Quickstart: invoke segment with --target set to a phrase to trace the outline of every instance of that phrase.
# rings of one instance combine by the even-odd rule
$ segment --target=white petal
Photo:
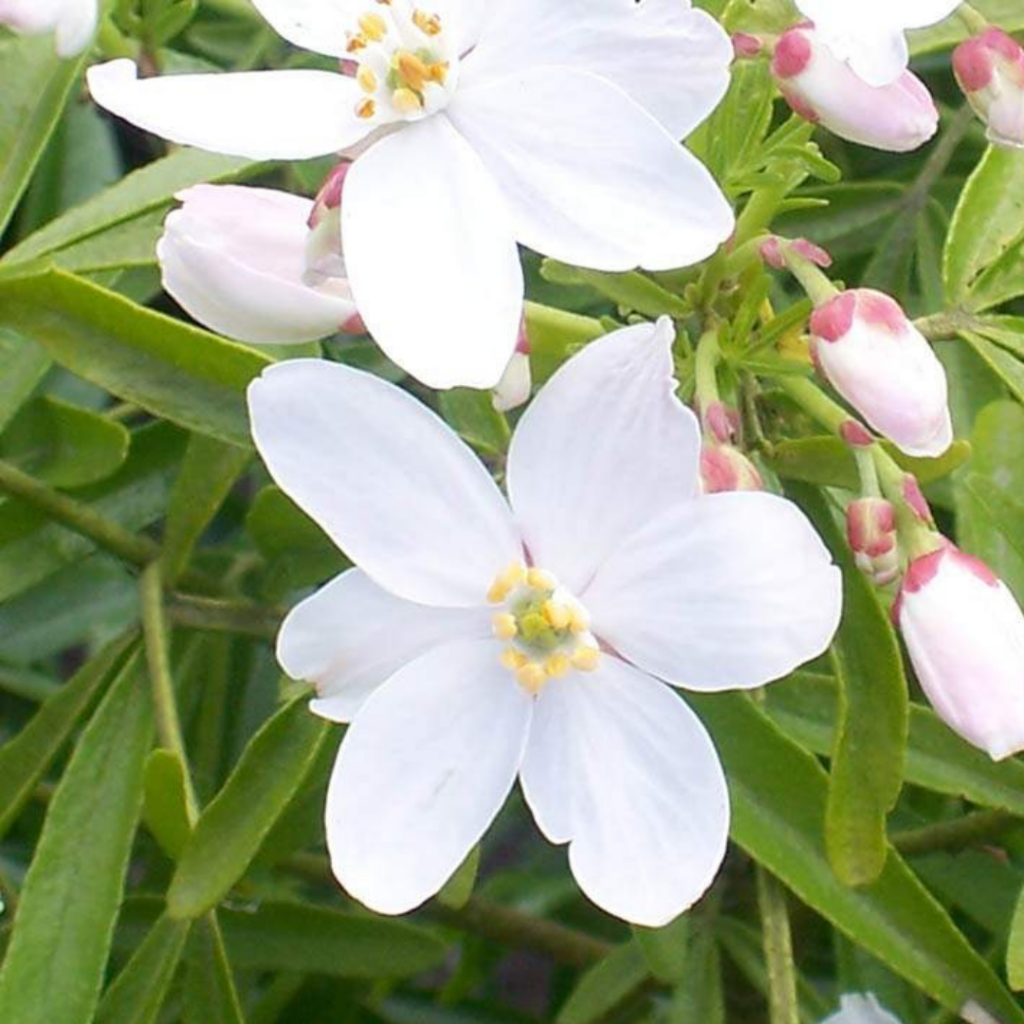
[[[462,68],[460,82],[464,87],[507,76],[532,67],[557,66],[591,72],[619,86],[656,118],[676,140],[685,137],[713,111],[727,90],[733,51],[728,35],[712,17],[681,0],[586,0],[505,0],[497,3],[477,46]]]
[[[0,0],[0,23],[19,33],[41,33],[51,31],[56,27],[63,12],[64,0]]]
[[[841,997],[841,1006],[838,1012],[828,1017],[822,1024],[902,1024],[899,1020],[881,1007],[874,995],[845,995]]]
[[[760,686],[784,675],[826,650],[838,626],[841,613],[841,574],[810,523],[795,504],[766,493],[740,492],[709,495],[671,509],[622,542],[582,597],[592,616],[594,632],[632,662],[669,682],[695,690],[712,691]]]
[[[695,417],[675,396],[671,350],[675,330],[666,317],[656,325],[641,325],[620,330],[588,345],[553,376],[523,414],[511,443],[507,474],[510,498],[533,562],[556,573],[563,584],[579,594],[602,563],[628,536],[654,515],[696,494],[698,477],[699,431]]]
[[[619,87],[591,73],[563,68],[532,69],[475,87],[461,87],[446,113],[470,142],[497,181],[511,211],[517,240],[538,252],[580,266],[609,271],[628,270],[638,266],[653,270],[688,266],[708,256],[731,234],[735,222],[729,205],[707,169]]]
[[[613,657],[604,657],[597,671],[550,682],[539,698],[521,775],[524,793],[541,829],[554,842],[570,841],[570,867],[584,894],[606,911],[633,923],[655,927],[666,924],[693,904],[710,886],[725,854],[729,822],[728,791],[717,753],[704,727],[679,696],[664,685]]]
[[[88,85],[96,103],[137,126],[176,143],[254,159],[301,159],[331,154],[359,141],[370,128],[354,114],[360,91],[354,79],[332,72],[313,70],[292,70],[215,74],[188,74],[138,80],[136,65],[123,59],[92,67],[88,73]]]
[[[398,599],[372,582],[360,569],[352,569],[342,574],[293,609],[282,624],[277,643],[277,658],[290,677],[316,684],[319,697],[310,703],[312,711],[335,722],[350,722],[367,697],[398,669],[438,645],[473,638],[484,639],[490,637],[490,610],[434,608]]]
[[[351,286],[365,324],[386,354],[420,381],[436,389],[460,385],[487,388],[497,384],[514,350],[522,314],[523,290],[522,272],[507,210],[494,184],[476,156],[444,116],[434,116],[383,139],[355,162],[346,180],[342,211],[343,243]]]
[[[98,17],[98,0],[65,0],[57,27],[56,38],[58,54],[63,57],[75,56],[85,50],[91,41],[97,25]]]
[[[331,780],[327,802],[327,837],[334,873],[350,894],[378,913],[398,914],[414,909],[439,890],[482,836],[503,804],[515,780],[529,728],[533,702],[499,663],[499,645],[493,641],[477,641],[435,648],[394,675],[368,699],[346,734]]]
[[[283,192],[238,186],[198,185],[177,195],[185,205],[168,216],[157,250],[165,290],[196,320],[228,337],[256,344],[303,342],[331,336],[357,313],[343,278],[317,288],[305,284],[307,223],[313,202]]]
[[[480,605],[496,575],[511,561],[522,558],[522,549],[506,503],[482,463],[437,416],[402,390],[367,373],[320,360],[295,360],[270,366],[248,389],[254,441],[274,479],[374,581],[397,596],[425,604],[469,608]]]

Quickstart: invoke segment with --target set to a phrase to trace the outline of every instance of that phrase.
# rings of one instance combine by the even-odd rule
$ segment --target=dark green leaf
[[[184,1024],[244,1024],[244,1018],[236,989],[231,963],[226,951],[219,921],[212,912],[194,924],[189,942],[188,958],[184,987]]]
[[[650,969],[646,958],[638,943],[634,941],[617,947],[583,975],[558,1014],[555,1024],[591,1024],[614,1008],[650,976]]]

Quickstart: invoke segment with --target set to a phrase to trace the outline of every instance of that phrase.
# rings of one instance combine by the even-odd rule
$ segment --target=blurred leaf
[[[184,1005],[183,1024],[245,1024],[232,970],[217,916],[212,912],[194,924],[190,937],[184,988]]]
[[[161,748],[151,752],[145,764],[143,818],[147,827],[167,855],[176,861],[180,858],[192,831],[189,821],[186,792],[186,770],[178,754],[173,751]]]
[[[442,391],[439,396],[440,411],[447,423],[468,443],[479,450],[492,455],[500,455],[506,450],[510,437],[510,430],[505,416],[494,407],[490,392],[463,388]]]
[[[1009,932],[1006,966],[1010,987],[1017,991],[1024,990],[1024,890],[1022,890],[1015,904]]]
[[[330,726],[310,713],[304,698],[291,703],[269,720],[250,742],[225,785],[201,815],[181,857],[167,896],[169,914],[176,919],[197,917],[213,907],[243,877],[269,831],[305,779]]]
[[[556,1024],[591,1024],[614,1008],[650,976],[650,970],[645,956],[638,943],[634,941],[616,947],[603,959],[585,972],[562,1007],[556,1019]]]
[[[876,883],[858,890],[846,887],[834,875],[824,847],[827,777],[816,759],[786,739],[745,694],[686,695],[710,728],[725,766],[733,801],[732,835],[735,841],[787,885],[806,904],[955,1014],[971,999],[1007,1024],[1021,1024],[1024,1014],[991,969],[956,928],[944,909],[936,902],[894,851],[890,851],[884,871]]]
[[[109,645],[91,659],[40,708],[28,724],[12,739],[0,748],[0,834],[4,833],[26,804],[80,721],[94,705],[135,640],[128,636]]]
[[[154,1024],[175,974],[189,933],[190,923],[174,921],[162,916],[105,993],[96,1015],[95,1024]]]
[[[645,956],[651,972],[660,982],[672,985],[682,983],[688,971],[688,952],[691,942],[692,924],[689,914],[683,914],[662,928],[633,927],[634,936]]]
[[[916,31],[909,33],[912,53],[918,54],[939,50],[949,49],[971,35],[965,24],[958,18],[950,17],[927,29]],[[1009,32],[1024,30],[1024,11],[1017,0],[973,0],[972,6],[988,20]]]
[[[553,374],[566,358],[580,347],[606,333],[604,325],[598,320],[527,301],[524,308],[531,351],[531,363],[536,384],[541,384]]]
[[[664,1018],[664,1024],[725,1024],[724,992],[718,946],[713,929],[698,929],[688,949],[681,981],[673,993]]]
[[[480,847],[476,844],[456,871],[449,879],[435,897],[439,903],[451,909],[460,909],[465,906],[471,897],[477,880],[480,862]]]
[[[22,406],[29,398],[46,375],[51,365],[51,361],[45,350],[25,336],[0,327],[0,399],[0,430],[4,429]]]
[[[140,658],[137,652],[122,671],[80,739],[52,801],[21,896],[13,936],[0,972],[0,1020],[29,1024],[89,1024],[96,1010],[142,800],[142,767],[152,739],[153,721],[149,693],[139,670]]]
[[[125,400],[190,429],[247,449],[251,447],[244,394],[247,384],[270,363],[265,356],[171,318],[146,310],[119,296],[60,271],[50,271],[37,276],[21,278],[0,278],[0,321],[32,337],[57,361],[73,372]]]

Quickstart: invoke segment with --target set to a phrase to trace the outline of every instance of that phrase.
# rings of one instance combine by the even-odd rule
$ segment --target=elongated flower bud
[[[812,25],[806,24],[789,30],[778,40],[771,64],[774,77],[785,98],[796,113],[847,140],[884,151],[907,152],[918,148],[934,136],[938,127],[939,115],[932,97],[922,82],[907,70],[892,84],[874,88],[858,76],[846,62],[837,58],[822,40]]]
[[[948,403],[948,386],[944,369],[924,337],[912,325],[898,304],[886,294],[868,289],[848,290],[816,310],[811,319],[811,353],[820,372],[847,401],[879,432],[892,440],[908,455],[934,458],[944,453],[952,441],[952,426]]]
[[[958,81],[973,109],[986,124],[990,142],[1003,147],[1024,148],[1024,49],[1011,37],[1000,29],[993,27],[961,44],[953,54],[953,66]]]
[[[921,686],[939,716],[961,736],[997,761],[1024,749],[1024,614],[1010,591],[985,564],[950,545],[914,560],[907,571],[894,612]]]
[[[893,582],[899,574],[899,554],[897,541],[895,508],[891,503],[882,498],[865,497],[851,503],[847,510],[847,536],[858,568],[872,579],[877,586],[884,586]]]
[[[709,494],[733,491],[746,491],[763,490],[763,481],[757,469],[749,458],[738,449],[729,444],[717,444],[709,442],[702,447],[700,467],[703,493]]]

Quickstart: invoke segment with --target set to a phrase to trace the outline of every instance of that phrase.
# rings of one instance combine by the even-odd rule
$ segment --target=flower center
[[[537,695],[550,679],[561,678],[574,669],[588,673],[597,667],[601,653],[597,642],[590,630],[589,616],[582,604],[558,582],[551,572],[516,562],[498,575],[487,596],[489,602],[503,607],[492,619],[495,637],[508,642],[501,655],[502,664],[513,673],[518,683],[531,694]]]
[[[397,120],[417,120],[446,106],[453,95],[459,56],[450,49],[450,36],[446,33],[440,16],[415,7],[412,0],[375,0],[374,6],[359,17],[356,30],[348,32],[347,52],[356,63],[356,79],[365,96],[356,105],[357,116],[381,124]]]

